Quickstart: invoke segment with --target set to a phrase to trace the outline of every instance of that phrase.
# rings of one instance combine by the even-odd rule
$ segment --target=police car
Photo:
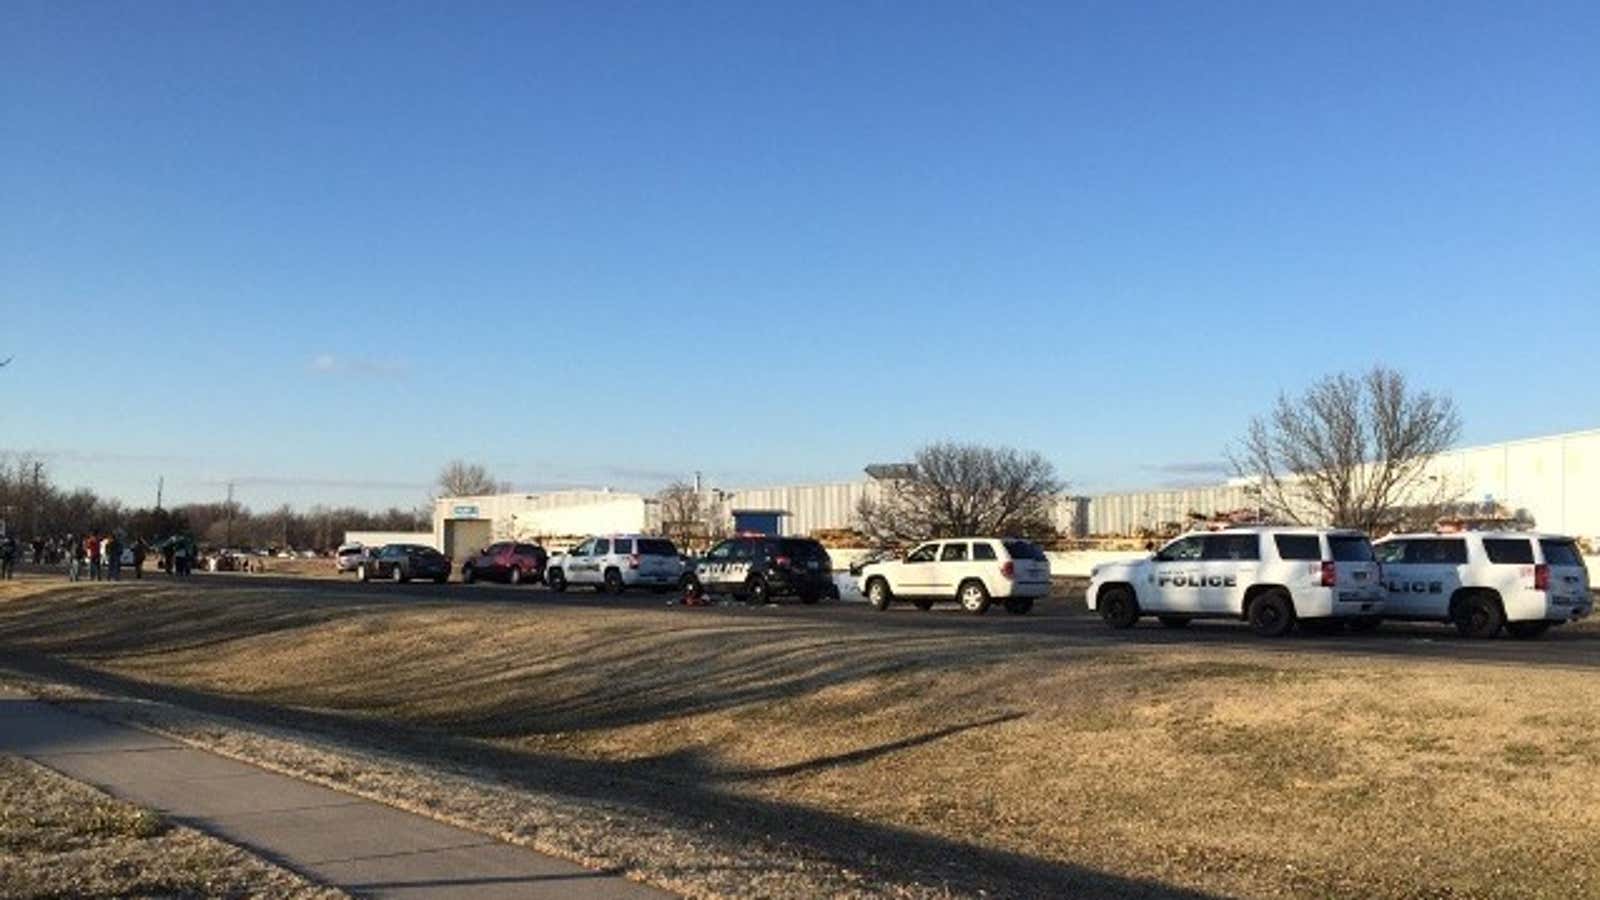
[[[1385,618],[1450,622],[1465,636],[1489,639],[1503,628],[1516,638],[1537,637],[1555,625],[1589,616],[1593,605],[1587,570],[1575,541],[1567,536],[1521,532],[1397,533],[1374,544],[1387,594]]]
[[[550,557],[545,564],[545,581],[552,590],[562,592],[570,585],[587,585],[605,593],[619,594],[630,588],[645,587],[661,592],[677,587],[683,575],[683,565],[675,545],[666,538],[637,534],[614,534],[592,537],[563,553]]]
[[[689,595],[728,594],[742,598],[753,605],[764,604],[779,596],[795,596],[805,603],[815,603],[823,597],[837,598],[838,590],[833,578],[831,558],[820,543],[812,539],[755,535],[742,535],[721,542],[709,550],[684,577],[684,588]]]
[[[1384,594],[1372,545],[1364,534],[1351,530],[1277,527],[1252,527],[1188,534],[1171,541],[1150,557],[1095,566],[1087,593],[1088,606],[1113,628],[1131,628],[1142,616],[1153,615],[1166,627],[1181,628],[1197,617],[1244,618],[1256,633],[1268,637],[1286,634],[1299,623],[1328,631],[1347,623],[1357,631],[1377,627],[1383,612]]]

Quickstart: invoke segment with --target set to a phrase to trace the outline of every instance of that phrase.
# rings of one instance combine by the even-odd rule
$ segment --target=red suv
[[[471,583],[479,579],[499,580],[512,584],[540,581],[543,577],[547,558],[547,552],[537,544],[502,542],[490,545],[464,562],[461,570],[462,582]]]

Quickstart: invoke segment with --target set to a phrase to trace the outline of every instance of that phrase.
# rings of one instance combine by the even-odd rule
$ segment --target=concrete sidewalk
[[[0,752],[22,756],[137,805],[157,810],[172,820],[212,834],[313,879],[361,896],[394,897],[540,898],[548,897],[628,900],[665,897],[669,894],[437,821],[200,750],[160,736],[68,711],[25,697],[0,693]]]

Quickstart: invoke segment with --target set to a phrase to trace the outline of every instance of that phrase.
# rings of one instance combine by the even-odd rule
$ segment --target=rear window
[[[1329,535],[1328,540],[1333,560],[1337,562],[1371,562],[1375,559],[1371,543],[1365,536],[1357,535]]]
[[[515,546],[515,552],[520,555],[536,555],[541,551],[536,545],[528,544],[519,544]]]
[[[1534,563],[1531,541],[1526,539],[1491,539],[1485,538],[1483,542],[1486,553],[1491,563],[1511,565],[1530,565]]]
[[[827,555],[825,550],[819,542],[807,540],[784,539],[777,542],[777,552],[792,559],[808,560],[813,559],[824,559]]]
[[[636,543],[638,554],[648,556],[677,556],[678,552],[675,546],[670,540],[662,539],[639,539]]]
[[[992,561],[997,559],[995,551],[991,544],[984,542],[978,542],[973,545],[973,558],[976,560]]]
[[[1042,560],[1046,559],[1044,552],[1036,545],[1028,541],[1014,540],[1007,540],[1002,542],[1007,552],[1012,559]]]
[[[632,544],[632,539],[615,539],[612,552],[621,555],[625,555],[633,553]]]
[[[1539,542],[1547,565],[1558,566],[1583,566],[1584,563],[1574,541],[1568,541],[1544,539]]]
[[[1320,539],[1314,535],[1281,535],[1275,535],[1274,539],[1280,558],[1293,561],[1319,561],[1321,557]]]

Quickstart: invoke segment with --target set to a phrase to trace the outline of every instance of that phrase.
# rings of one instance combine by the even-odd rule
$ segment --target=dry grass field
[[[98,791],[23,759],[0,755],[0,898],[108,897],[244,897],[337,898],[345,894],[313,885],[240,850],[183,827],[169,824],[153,813],[115,800]]]
[[[1442,629],[1387,630],[1378,635],[1260,641],[1235,625],[1113,633],[1052,603],[1030,618],[818,607],[755,610],[669,608],[658,603],[461,587],[420,589],[217,578],[106,587],[25,581],[0,589],[0,667],[93,690],[107,714],[131,715],[190,739],[592,863],[620,866],[654,882],[699,896],[963,896],[1162,895],[1454,897],[1600,897],[1600,628],[1559,629],[1547,641],[1471,644]]]

